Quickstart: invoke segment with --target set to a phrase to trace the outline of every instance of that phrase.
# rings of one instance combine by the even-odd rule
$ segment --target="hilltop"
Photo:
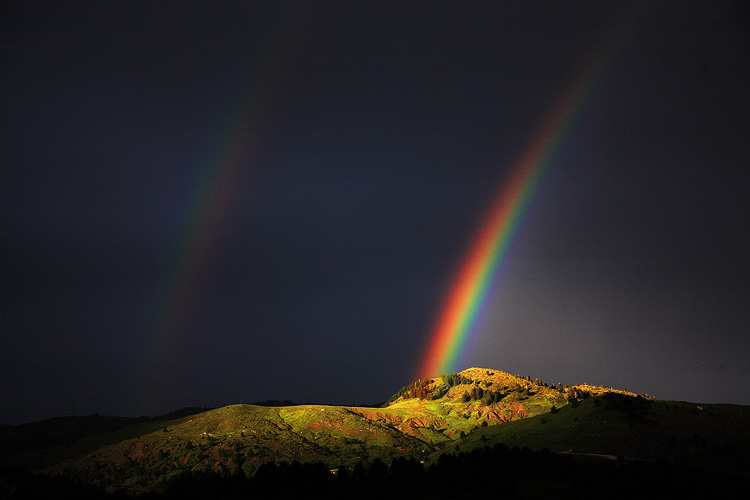
[[[22,451],[16,439],[14,450],[4,450],[2,465],[20,466],[49,475],[60,475],[113,491],[136,493],[164,490],[170,484],[187,474],[212,474],[224,477],[253,477],[267,462],[323,464],[326,469],[353,471],[358,466],[404,460],[425,467],[436,466],[444,456],[476,451],[490,446],[523,447],[591,458],[639,460],[696,465],[735,474],[746,474],[750,413],[747,407],[731,405],[707,405],[650,399],[630,392],[589,385],[560,386],[491,369],[474,368],[415,382],[401,389],[381,408],[315,405],[283,406],[233,405],[166,420],[152,420],[130,423],[119,421],[117,426],[63,444],[51,440],[45,449],[40,449],[38,440]]]

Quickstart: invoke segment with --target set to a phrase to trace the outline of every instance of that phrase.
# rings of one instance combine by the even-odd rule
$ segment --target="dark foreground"
[[[699,468],[658,462],[598,460],[592,457],[563,456],[544,450],[539,452],[497,445],[472,452],[441,456],[438,462],[428,467],[414,460],[397,459],[389,466],[378,460],[349,469],[341,468],[333,471],[321,463],[266,463],[250,479],[241,474],[182,473],[161,486],[159,490],[140,494],[140,499],[243,499],[248,498],[407,499],[489,498],[498,499],[613,499],[656,498],[707,499],[733,497],[748,478],[711,473]],[[17,469],[5,469],[0,472],[0,499],[131,499],[125,492],[110,493],[72,477],[40,475]]]

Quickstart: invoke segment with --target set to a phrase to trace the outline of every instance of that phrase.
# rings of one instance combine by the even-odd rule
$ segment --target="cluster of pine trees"
[[[460,385],[473,385],[473,387],[462,395],[462,402],[478,401],[487,406],[497,403],[511,393],[516,392],[529,397],[537,392],[536,387],[552,388],[565,395],[568,400],[575,404],[582,399],[586,399],[592,395],[579,387],[559,384],[548,384],[539,378],[532,379],[529,375],[518,377],[525,381],[524,386],[516,382],[503,389],[490,389],[491,382],[487,382],[488,388],[480,387],[480,382],[469,378],[460,373],[453,372],[448,374],[442,374],[436,383],[429,379],[418,380],[402,388],[383,405],[387,406],[400,398],[416,398],[424,400],[431,400],[438,399],[443,396],[453,387]]]
[[[402,397],[407,398],[416,398],[424,400],[431,400],[438,399],[443,396],[453,387],[459,385],[466,385],[475,383],[475,381],[459,373],[455,372],[441,375],[438,381],[442,380],[442,383],[438,382],[432,383],[432,380],[428,379],[418,380],[402,388],[385,403],[386,406]],[[478,395],[474,391],[466,401],[473,400],[481,400],[485,394]]]
[[[474,383],[472,379],[466,377],[459,373],[453,372],[453,373],[441,375],[441,377],[446,384],[450,387],[453,387],[457,385],[465,384],[469,384]]]
[[[416,398],[424,400],[431,400],[438,399],[447,393],[449,389],[449,386],[438,384],[433,384],[430,379],[425,379],[421,380],[418,380],[413,383],[402,388],[387,401],[384,406],[388,406],[388,405],[402,397],[407,398]]]
[[[475,385],[471,390],[464,393],[462,397],[462,402],[477,401],[481,401],[483,405],[488,406],[502,400],[506,395],[506,393],[500,390],[495,390],[483,389]]]
[[[413,383],[402,388],[385,403],[386,406],[402,397],[407,398],[432,399],[433,392],[430,388],[430,379],[425,379],[423,380],[418,380]]]

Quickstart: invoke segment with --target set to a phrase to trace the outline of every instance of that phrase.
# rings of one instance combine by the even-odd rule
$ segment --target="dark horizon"
[[[355,407],[369,407],[376,408],[387,402],[390,397],[395,395],[403,387],[412,383],[408,382],[395,390],[385,398],[379,401],[360,401],[348,402],[304,400],[295,401],[284,398],[272,398],[261,400],[246,401],[242,398],[238,401],[207,405],[196,404],[172,408],[160,413],[122,414],[117,414],[95,411],[86,414],[77,412],[74,404],[69,405],[64,414],[55,414],[32,420],[8,423],[0,421],[0,426],[14,426],[35,423],[55,419],[69,417],[77,417],[84,418],[97,416],[106,417],[117,417],[137,419],[143,418],[150,419],[160,419],[188,410],[208,411],[234,405],[275,406],[300,406],[313,405]],[[715,401],[668,399],[655,397],[660,400],[705,404],[723,404],[748,406],[748,403],[729,403],[725,401]],[[599,385],[602,387],[633,392],[651,398],[656,396],[628,388]],[[569,382],[561,381],[562,385],[585,385],[584,382]],[[531,374],[520,374],[512,374],[523,378],[527,377],[536,378]],[[487,367],[470,367],[470,368],[495,369]],[[90,405],[84,405],[85,408],[90,408]],[[545,379],[541,381],[550,384]]]
[[[0,73],[3,181],[0,185],[1,268],[0,423],[28,422],[65,414],[74,402],[77,414],[154,415],[180,408],[272,399],[361,403],[385,399],[416,378],[455,277],[494,198],[572,80],[623,19],[632,19],[554,154],[513,239],[511,249],[456,368],[491,368],[562,384],[588,383],[646,393],[660,399],[750,404],[750,260],[750,168],[750,76],[746,10],[736,2],[537,2],[389,3],[283,2],[38,3],[11,1],[0,7]]]

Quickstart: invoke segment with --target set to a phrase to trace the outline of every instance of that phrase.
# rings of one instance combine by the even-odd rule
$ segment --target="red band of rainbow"
[[[532,199],[551,162],[554,155],[574,124],[583,106],[602,76],[605,68],[632,29],[643,9],[634,9],[598,48],[585,66],[551,110],[540,131],[521,155],[501,188],[484,221],[471,249],[454,281],[447,300],[440,312],[439,317],[429,341],[429,345],[419,370],[418,378],[427,378],[454,371],[491,288],[503,260]]]
[[[297,60],[299,49],[295,35],[300,29],[299,23],[305,19],[305,4],[280,7],[265,36],[268,42],[247,56],[247,67],[238,68],[242,85],[227,112],[227,118],[220,128],[215,147],[201,164],[203,175],[196,182],[192,204],[187,211],[153,308],[144,353],[140,395],[144,402],[144,407],[153,407],[162,386],[168,386],[162,380],[173,368],[190,357],[194,353],[188,337],[191,308],[204,292],[202,283],[217,259],[215,251],[228,231],[232,213],[238,200],[248,194],[239,192],[257,168],[257,159],[264,146],[268,125],[284,97],[279,90]]]

